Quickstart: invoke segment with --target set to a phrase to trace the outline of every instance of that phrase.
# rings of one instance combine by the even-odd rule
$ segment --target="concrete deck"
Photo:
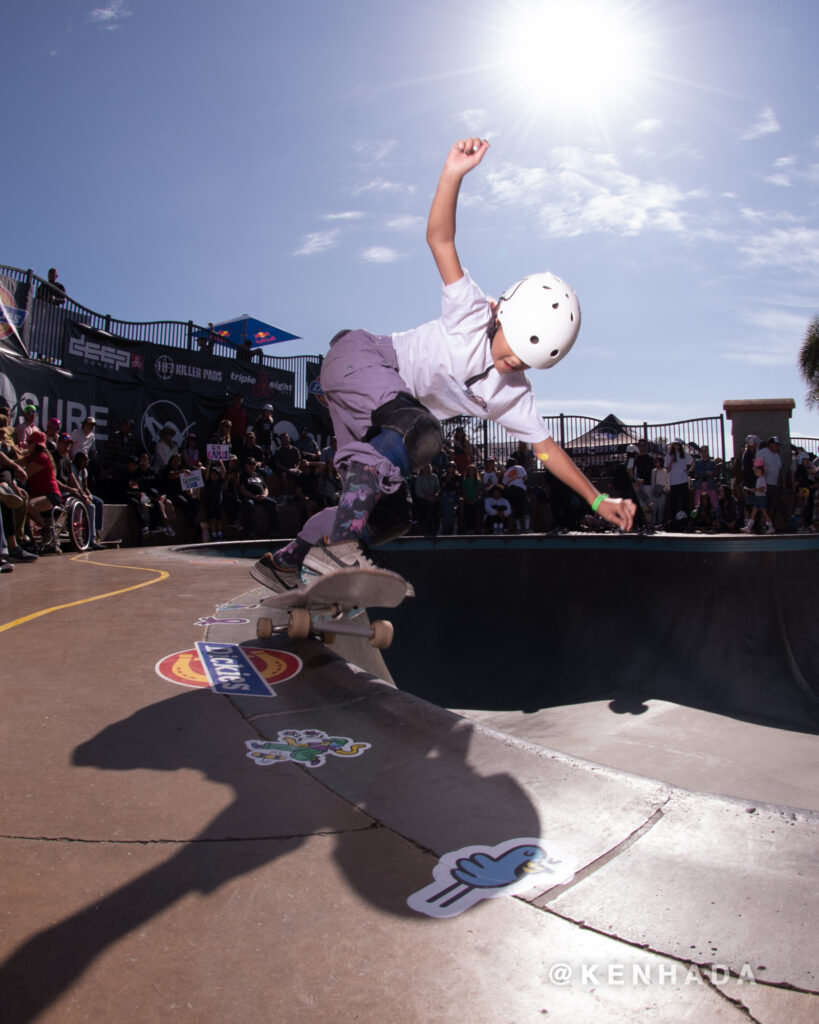
[[[45,558],[0,580],[0,637],[4,701],[0,819],[0,1005],[4,1024],[107,1022],[340,1021],[614,1024],[634,1021],[805,1024],[819,1020],[819,977],[815,953],[819,932],[819,813],[691,791],[552,751],[452,713],[393,687],[379,655],[352,639],[331,650],[320,643],[254,639],[261,591],[247,575],[247,561],[155,548]],[[459,915],[439,920],[409,908],[407,899],[430,884],[439,856],[468,847],[491,847],[525,836],[576,863],[572,881],[551,887],[542,871],[517,895],[483,900]],[[270,683],[274,696],[213,693],[190,654],[196,642],[243,645],[267,680],[302,660],[298,676]],[[314,730],[368,745],[354,756],[327,756],[324,764],[257,763],[248,756],[248,742],[277,741],[284,730]],[[421,635],[415,637],[419,676],[436,651]]]

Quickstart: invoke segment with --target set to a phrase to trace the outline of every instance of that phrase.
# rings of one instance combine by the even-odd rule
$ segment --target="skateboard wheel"
[[[325,644],[330,645],[334,644],[337,638],[337,634],[333,632],[326,632],[322,634],[322,639]]]
[[[292,639],[306,639],[312,634],[312,618],[309,610],[305,608],[291,608],[289,614],[288,636]]]
[[[394,634],[394,629],[392,623],[386,620],[375,620],[372,624],[372,629],[370,643],[374,648],[383,649],[389,648],[392,642]]]
[[[270,639],[273,634],[273,624],[272,619],[264,617],[257,619],[256,632],[258,639]]]

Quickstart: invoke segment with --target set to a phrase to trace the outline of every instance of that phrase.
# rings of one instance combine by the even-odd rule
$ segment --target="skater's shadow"
[[[211,894],[224,884],[298,850],[304,840],[321,831],[337,831],[335,856],[350,885],[379,909],[395,915],[413,915],[406,905],[407,896],[430,882],[433,860],[408,854],[399,878],[390,862],[374,866],[371,858],[361,856],[362,831],[371,828],[366,792],[358,802],[364,813],[345,808],[353,824],[338,831],[339,797],[329,797],[318,770],[286,765],[260,769],[244,756],[243,748],[226,750],[226,733],[236,736],[236,710],[224,699],[198,689],[164,700],[111,725],[74,750],[74,766],[110,771],[148,770],[171,773],[190,768],[234,790],[234,801],[190,839],[180,841],[166,860],[110,893],[95,895],[86,907],[28,938],[0,967],[0,991],[4,992],[4,1023],[17,1024],[32,1021],[63,994],[107,948],[190,894]],[[473,843],[493,844],[514,836],[538,836],[540,820],[530,800],[508,774],[480,776],[465,763],[473,729],[453,717],[449,731],[437,728],[434,745],[402,746],[401,762],[392,769],[382,759],[374,759],[368,771],[379,774],[374,783],[382,794],[390,778],[383,773],[399,769],[403,780],[414,772],[421,796],[435,792],[435,805],[428,813],[446,819],[444,834],[449,850]],[[293,790],[280,773],[298,773],[299,800],[293,800]],[[245,740],[258,738],[249,725],[239,723]],[[487,809],[487,821],[475,820],[475,807]],[[366,734],[366,715],[356,727]],[[270,931],[278,926],[271,912]],[[89,784],[78,776],[77,785]]]

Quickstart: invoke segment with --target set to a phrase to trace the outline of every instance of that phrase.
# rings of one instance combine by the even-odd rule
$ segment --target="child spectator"
[[[710,495],[708,491],[700,491],[699,502],[692,513],[692,519],[696,530],[706,532],[715,532],[717,527],[718,520],[716,507],[711,503]]]
[[[463,531],[467,534],[473,534],[477,531],[479,510],[481,506],[482,492],[481,482],[476,466],[470,463],[466,468],[462,483],[463,503]]]
[[[495,485],[491,490],[489,495],[484,500],[484,522],[487,532],[498,533],[503,533],[512,516],[512,509],[508,500],[503,495],[501,486]]]
[[[730,485],[724,484],[720,486],[717,511],[719,524],[722,529],[731,532],[736,532],[740,527],[740,511],[739,504],[733,496]]]
[[[774,527],[767,509],[767,494],[768,486],[765,476],[765,461],[761,458],[756,458],[753,465],[756,478],[756,485],[754,489],[754,497],[749,519],[742,532],[752,534],[757,518],[762,518],[766,523],[765,532],[770,534],[774,532]]]
[[[481,473],[481,483],[484,494],[488,494],[492,488],[500,483],[500,477],[497,471],[497,465],[494,457],[488,457]]]
[[[200,502],[199,497],[195,491],[182,486],[182,475],[185,471],[180,453],[174,452],[160,475],[162,482],[162,489],[164,493],[176,509],[181,513],[187,527],[191,532],[201,535],[201,530],[198,524],[198,517]]]
[[[511,505],[517,532],[521,532],[521,528],[528,533],[530,529],[531,520],[530,515],[530,508],[527,490],[527,471],[515,458],[510,458],[507,462],[502,482],[508,500]]]
[[[222,517],[224,474],[224,469],[220,463],[211,463],[207,469],[202,490],[202,500],[211,541],[223,539],[222,526]]]
[[[457,533],[457,520],[460,507],[462,491],[462,479],[455,462],[449,463],[441,480],[441,533],[446,534]]]
[[[186,437],[181,454],[183,465],[189,470],[199,469],[203,468],[198,446],[197,435],[193,432],[189,432]]]

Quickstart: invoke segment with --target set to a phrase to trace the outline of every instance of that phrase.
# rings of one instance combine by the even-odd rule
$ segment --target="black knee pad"
[[[440,453],[443,443],[443,438],[439,421],[435,418],[429,410],[408,393],[401,392],[396,397],[374,410],[372,417],[372,427],[364,439],[368,441],[383,429],[390,429],[399,434],[403,441],[409,460],[411,470],[415,472],[431,461]]]
[[[409,530],[412,520],[412,509],[407,484],[402,482],[398,490],[390,494],[382,494],[370,515],[367,521],[366,531],[368,535],[367,542],[372,548],[382,545],[405,534]]]

